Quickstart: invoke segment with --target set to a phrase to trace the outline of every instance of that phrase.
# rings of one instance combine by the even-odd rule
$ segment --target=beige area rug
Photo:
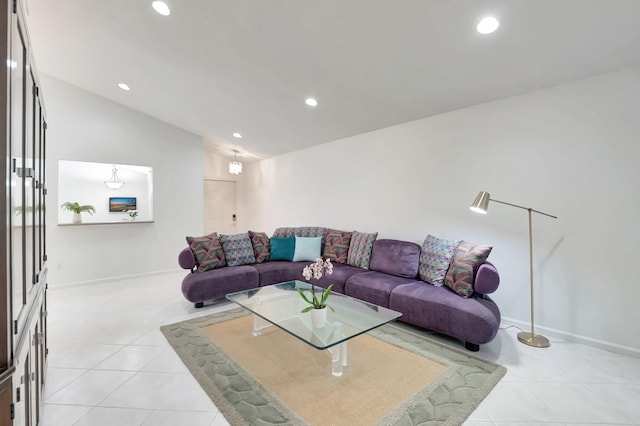
[[[231,425],[252,424],[370,425],[375,424],[417,425],[422,424],[461,424],[507,371],[503,367],[458,350],[451,349],[390,324],[350,340],[348,344],[348,366],[343,368],[343,377],[331,376],[331,359],[328,352],[316,350],[276,327],[265,329],[260,337],[252,336],[252,317],[242,308],[161,327],[162,331],[185,364]]]

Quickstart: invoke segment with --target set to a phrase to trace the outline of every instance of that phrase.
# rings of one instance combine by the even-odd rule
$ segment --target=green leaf
[[[308,306],[310,307],[307,307],[300,311],[301,313],[305,313],[310,311],[314,309],[314,307],[312,306]]]
[[[313,304],[313,302],[307,298],[307,297],[302,289],[297,289],[297,290],[300,295],[307,303],[312,304]]]
[[[322,297],[321,303],[324,305],[326,302],[331,292],[333,284],[329,286],[328,287],[325,291]]]

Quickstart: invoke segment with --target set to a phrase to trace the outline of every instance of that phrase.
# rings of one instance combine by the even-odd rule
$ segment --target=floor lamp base
[[[549,340],[545,337],[541,335],[535,334],[528,332],[521,332],[517,334],[517,337],[520,342],[533,347],[545,348],[550,346]]]

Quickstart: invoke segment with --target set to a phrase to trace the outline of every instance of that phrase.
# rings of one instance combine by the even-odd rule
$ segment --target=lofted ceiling
[[[603,73],[640,65],[640,0],[198,0],[165,0],[172,10],[171,16],[161,16],[151,8],[151,0],[23,0],[38,70],[198,135],[229,157],[236,148],[243,159],[264,158],[505,97]],[[491,35],[479,35],[475,29],[478,20],[490,14],[500,20],[500,28]],[[307,96],[315,97],[320,105],[312,109],[303,103]],[[129,93],[117,88],[121,81],[132,87]],[[232,137],[234,131],[243,134],[242,140]]]

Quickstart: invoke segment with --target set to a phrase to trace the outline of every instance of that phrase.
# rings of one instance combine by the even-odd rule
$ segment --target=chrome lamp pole
[[[549,340],[545,337],[534,332],[534,292],[533,269],[533,254],[532,231],[532,212],[544,215],[556,219],[556,216],[533,209],[510,203],[490,198],[490,194],[482,190],[474,200],[470,208],[472,211],[483,214],[487,214],[489,201],[491,201],[521,209],[527,210],[528,214],[529,240],[529,264],[530,288],[531,332],[520,332],[517,336],[519,341],[530,346],[542,348],[550,347]]]

